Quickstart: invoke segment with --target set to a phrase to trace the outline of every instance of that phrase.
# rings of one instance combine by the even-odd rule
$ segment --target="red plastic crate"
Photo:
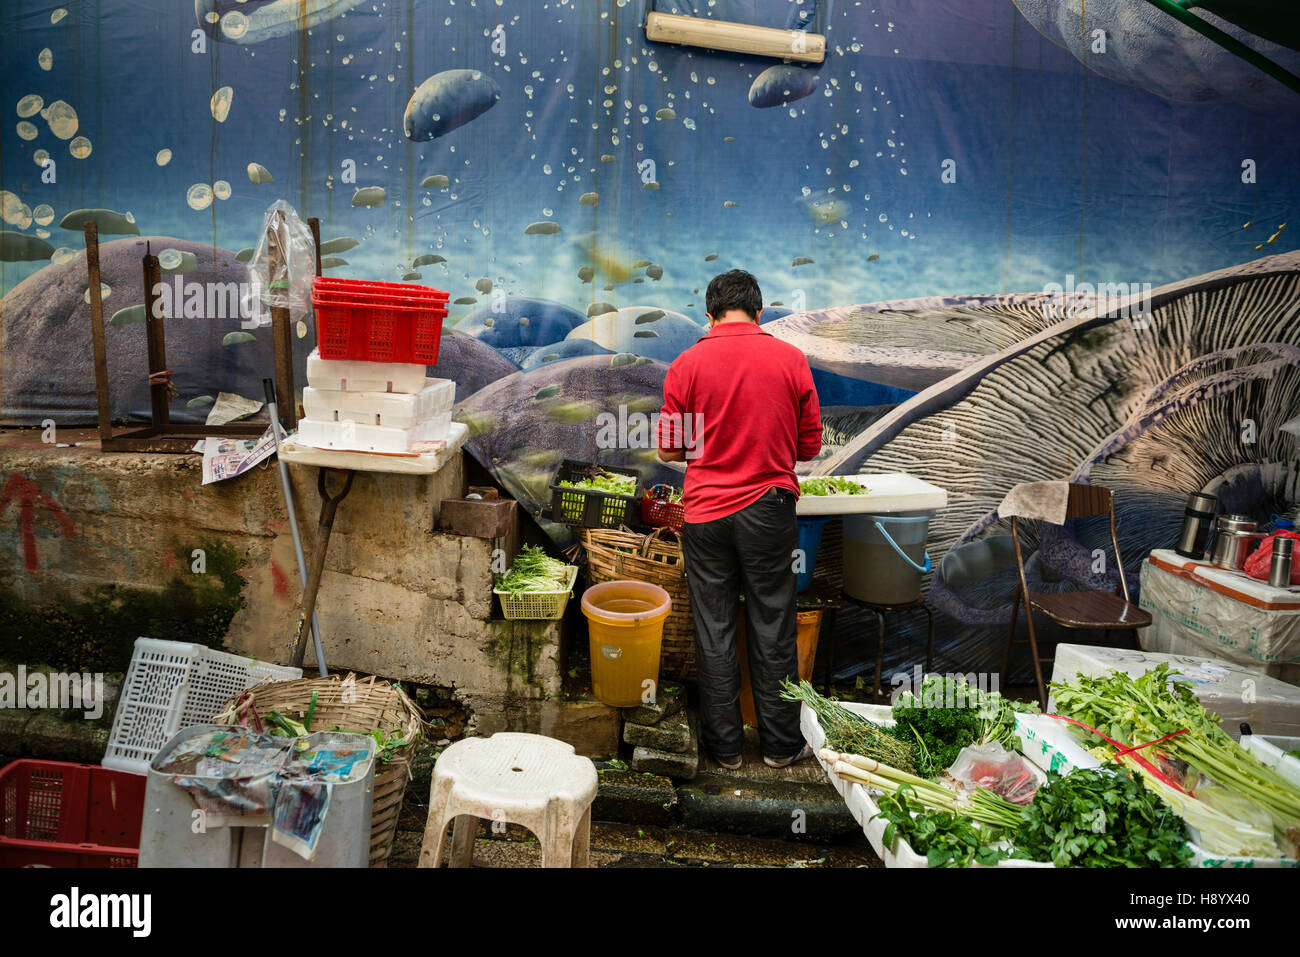
[[[321,276],[314,279],[315,290],[352,295],[393,295],[424,298],[444,303],[450,298],[450,293],[430,287],[408,283],[393,283],[376,281],[345,279]]]
[[[94,765],[25,759],[14,761],[0,770],[0,867],[122,868],[137,867],[147,778]]]
[[[351,295],[317,285],[313,288],[312,299],[316,321],[318,346],[321,358],[386,362],[401,362],[434,365],[437,361],[442,324],[447,315],[447,307],[440,302],[389,294]]]

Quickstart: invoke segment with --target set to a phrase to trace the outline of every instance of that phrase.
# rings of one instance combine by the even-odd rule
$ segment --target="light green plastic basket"
[[[515,597],[509,591],[494,587],[494,593],[499,597],[504,618],[510,620],[557,620],[562,618],[573,589],[578,571],[577,566],[570,565],[567,583],[563,588],[552,591],[527,592]]]

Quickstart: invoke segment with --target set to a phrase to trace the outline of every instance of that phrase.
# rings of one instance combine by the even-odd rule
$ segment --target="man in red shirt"
[[[713,278],[705,294],[710,331],[671,364],[664,383],[664,402],[658,425],[659,458],[686,462],[683,548],[695,626],[701,746],[726,768],[740,768],[744,737],[739,698],[741,681],[736,644],[738,599],[743,593],[751,680],[761,749],[768,765],[782,768],[810,756],[799,729],[799,705],[780,698],[781,679],[797,680],[795,552],[798,546],[795,504],[800,489],[793,466],[820,453],[822,429],[818,399],[807,360],[801,351],[759,329],[762,298],[756,279],[746,271],[733,270]]]

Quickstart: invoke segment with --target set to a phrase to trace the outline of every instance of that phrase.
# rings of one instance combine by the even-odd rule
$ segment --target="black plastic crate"
[[[565,459],[550,481],[551,498],[550,519],[558,523],[589,528],[614,528],[635,522],[639,516],[640,474],[635,470],[610,466],[600,466],[605,472],[632,477],[637,483],[634,493],[626,496],[602,491],[559,487],[560,481],[579,481],[592,463]]]

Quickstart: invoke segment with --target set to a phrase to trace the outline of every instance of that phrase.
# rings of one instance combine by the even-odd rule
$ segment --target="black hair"
[[[753,275],[737,268],[713,277],[706,290],[706,312],[717,321],[730,309],[738,309],[743,311],[756,321],[762,309],[762,294],[757,281]]]

